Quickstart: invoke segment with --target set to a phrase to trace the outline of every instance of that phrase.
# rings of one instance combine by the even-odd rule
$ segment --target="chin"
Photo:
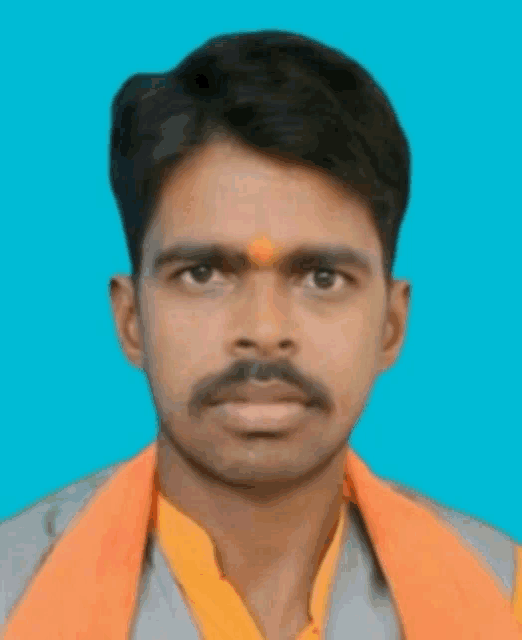
[[[227,447],[220,451],[204,452],[199,449],[189,454],[187,461],[210,479],[232,487],[264,490],[268,492],[279,491],[307,480],[326,466],[338,450],[319,453],[317,449],[304,452],[302,448],[279,446],[272,440],[264,441],[260,439],[255,442],[249,442],[248,446],[236,448]]]

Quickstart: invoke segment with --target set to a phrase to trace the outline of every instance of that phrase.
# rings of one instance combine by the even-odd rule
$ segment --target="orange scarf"
[[[9,618],[3,640],[126,640],[134,612],[146,538],[151,523],[154,474],[156,466],[157,446],[155,441],[116,471],[96,492],[84,509],[77,513],[38,572]],[[522,640],[522,627],[515,618],[510,600],[485,564],[430,509],[402,495],[372,473],[360,458],[350,449],[346,461],[345,493],[360,509],[374,547],[395,599],[407,640],[474,640]]]

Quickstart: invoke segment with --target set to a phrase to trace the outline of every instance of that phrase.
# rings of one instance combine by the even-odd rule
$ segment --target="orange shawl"
[[[134,611],[146,537],[150,524],[157,446],[155,442],[120,467],[102,486],[84,508],[77,513],[11,613],[3,637],[7,640],[126,640]],[[522,640],[522,627],[515,618],[511,602],[484,562],[428,508],[402,495],[372,473],[361,459],[350,449],[346,461],[345,493],[360,509],[374,547],[396,601],[407,640],[492,640]]]

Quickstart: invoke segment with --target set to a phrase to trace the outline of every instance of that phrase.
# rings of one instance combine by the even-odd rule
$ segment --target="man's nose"
[[[238,310],[240,317],[237,322],[238,334],[234,342],[235,357],[248,358],[288,358],[294,356],[297,350],[297,342],[291,316],[289,294],[283,287],[279,286],[274,273],[257,273],[253,276]]]

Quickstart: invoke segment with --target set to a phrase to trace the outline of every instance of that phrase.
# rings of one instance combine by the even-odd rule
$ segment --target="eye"
[[[309,272],[305,277],[305,281],[311,284],[311,288],[330,293],[334,293],[343,290],[346,284],[355,284],[355,278],[349,274],[331,269],[325,268],[310,269]]]
[[[188,286],[202,286],[207,284],[213,280],[212,277],[214,273],[219,273],[218,269],[210,264],[206,263],[201,263],[190,267],[186,267],[176,272],[169,277],[169,280],[181,281]],[[219,278],[214,284],[221,282]]]

